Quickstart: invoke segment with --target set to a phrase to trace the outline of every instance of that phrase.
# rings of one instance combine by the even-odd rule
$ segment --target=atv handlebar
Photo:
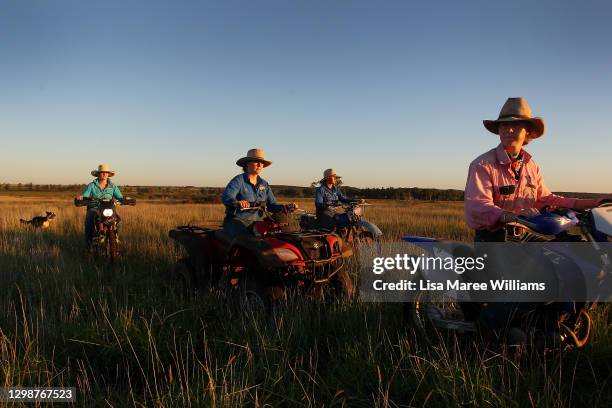
[[[508,215],[506,219],[506,222],[514,222],[524,226],[532,230],[536,228],[536,224],[533,223],[529,221],[525,218],[521,216],[515,215]]]
[[[266,207],[266,203],[264,202],[249,202],[249,207],[244,207],[244,208],[240,206],[239,202],[236,202],[235,207],[240,211],[245,211],[264,210],[265,212]]]
[[[249,207],[244,208],[240,207],[238,203],[236,203],[236,206],[239,211],[258,211],[269,212],[268,206],[267,206],[266,202],[249,202]],[[286,212],[294,212],[297,210],[297,206],[292,203],[290,204],[283,204],[285,205],[279,204],[279,205],[283,206]]]

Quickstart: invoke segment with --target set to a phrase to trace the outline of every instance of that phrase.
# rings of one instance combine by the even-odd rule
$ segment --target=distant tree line
[[[158,200],[172,199],[183,202],[206,203],[216,203],[221,202],[220,198],[223,191],[222,187],[166,186],[133,186],[125,185],[120,187],[123,193],[136,198]],[[417,200],[438,201],[462,201],[464,192],[456,189],[413,188],[397,188],[393,187],[381,188],[359,188],[347,186],[342,186],[343,193],[351,197],[370,199]],[[84,188],[84,184],[72,184],[68,185],[50,184],[16,183],[18,184],[0,183],[0,191],[22,192],[27,191],[52,192],[71,192],[76,195]],[[316,183],[308,187],[279,185],[272,185],[275,195],[290,198],[314,198]],[[563,192],[558,194],[570,197],[589,198],[598,194],[586,193]]]
[[[396,188],[392,187],[382,188],[361,188],[346,186],[342,186],[343,193],[351,197],[371,199],[419,200],[450,201],[458,201],[463,200],[463,190],[423,188]],[[276,195],[287,197],[302,197],[307,198],[314,197],[315,190],[315,186],[307,187],[281,186],[272,186]]]

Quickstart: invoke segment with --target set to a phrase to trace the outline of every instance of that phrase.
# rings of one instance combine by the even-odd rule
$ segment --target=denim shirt
[[[336,204],[337,202],[348,203],[355,202],[355,199],[351,199],[343,195],[339,188],[334,185],[330,190],[327,186],[322,184],[317,188],[315,198],[315,205],[318,210],[323,210],[327,208],[329,204]]]
[[[92,182],[87,185],[81,194],[83,197],[101,200],[109,200],[113,198],[117,200],[123,200],[123,196],[119,189],[119,187],[112,183],[110,177],[107,181],[106,186],[103,190],[99,183],[98,179],[94,179]],[[96,206],[91,206],[92,208]]]
[[[240,211],[237,207],[237,202],[243,200],[250,202],[265,202],[270,212],[278,212],[284,207],[278,204],[274,195],[267,181],[258,176],[256,187],[249,182],[247,173],[243,173],[234,177],[227,185],[222,195],[222,201],[226,208],[226,217],[234,218],[242,222],[246,225],[262,219],[262,215],[257,211]]]

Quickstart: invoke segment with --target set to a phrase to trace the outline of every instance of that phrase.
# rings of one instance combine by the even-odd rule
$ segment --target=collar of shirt
[[[500,143],[495,150],[496,158],[499,164],[504,164],[510,166],[512,162],[511,158],[504,148],[502,144]],[[532,156],[526,151],[522,148],[520,155],[522,155],[522,160],[524,164],[530,161]]]
[[[263,180],[258,174],[257,178],[256,185],[254,185],[250,182],[248,174],[246,172],[244,173],[243,174],[243,179],[246,184],[251,186],[257,189],[257,188],[262,182]]]
[[[325,183],[324,185],[322,185],[326,188],[325,189],[331,192],[336,192],[336,185],[332,185],[331,189],[330,187],[329,189]]]
[[[97,178],[95,180],[94,178],[94,183],[100,190],[104,190],[112,187],[112,183],[110,178],[107,179],[106,186],[104,189],[100,186],[99,181]]]

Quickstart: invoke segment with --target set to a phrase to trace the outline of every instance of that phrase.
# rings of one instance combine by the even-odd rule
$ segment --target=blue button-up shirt
[[[272,212],[276,212],[281,210],[283,206],[278,204],[274,195],[267,181],[258,176],[257,181],[257,185],[252,185],[249,181],[247,173],[243,173],[234,177],[227,185],[222,195],[222,201],[226,207],[226,216],[235,218],[247,225],[258,220],[262,219],[262,215],[257,211],[239,211],[237,202],[244,200],[250,202],[266,202],[268,209]]]
[[[113,198],[117,200],[123,200],[124,197],[119,189],[119,187],[112,183],[111,178],[107,179],[106,187],[102,189],[99,183],[98,179],[94,179],[92,182],[87,185],[81,194],[83,197],[101,200],[109,200]]]
[[[315,198],[315,205],[318,210],[323,210],[327,208],[330,204],[336,204],[339,202],[345,203],[349,203],[357,201],[356,199],[351,199],[343,195],[341,191],[337,186],[333,185],[331,189],[330,189],[325,185],[322,184],[317,188]]]

